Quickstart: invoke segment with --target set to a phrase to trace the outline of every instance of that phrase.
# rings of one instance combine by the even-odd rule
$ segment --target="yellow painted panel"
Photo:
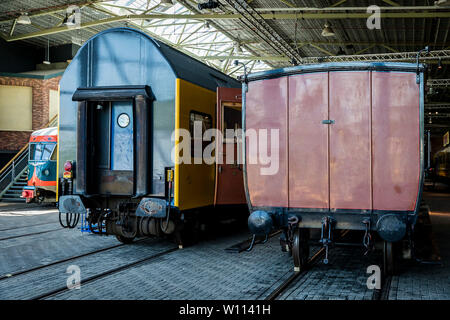
[[[179,203],[179,171],[180,167],[181,166],[177,165],[179,157],[179,150],[177,144],[180,140],[178,136],[177,136],[175,140],[176,140],[175,145],[175,158],[174,181],[174,206],[180,208]],[[176,107],[175,114],[175,130],[178,130],[180,127],[180,88],[181,84],[180,83],[181,79],[177,79],[176,82],[176,104],[175,109]]]
[[[59,126],[60,120],[60,102],[59,104],[60,98],[60,85],[58,85],[58,92],[57,90],[58,98],[57,110],[58,118],[58,125],[57,123],[58,130],[58,134],[57,153],[57,159],[56,182],[57,180],[56,187],[56,201],[59,202],[59,158],[59,153],[60,149],[59,146],[60,146],[59,142],[60,124]]]
[[[0,86],[0,130],[15,131],[25,131],[32,130],[32,87],[14,86]]]
[[[49,119],[53,119],[53,117],[57,115],[59,111],[59,92],[56,90],[50,90],[49,93]]]
[[[214,201],[215,183],[215,166],[204,164],[194,164],[192,159],[192,164],[185,164],[177,165],[175,169],[175,205],[183,210],[213,205]],[[216,98],[216,93],[193,84],[181,79],[177,79],[176,128],[180,128],[189,130],[190,126],[190,112],[195,111],[210,115],[213,120],[212,128],[215,128],[216,116],[215,112]],[[175,150],[175,154],[178,155],[178,150]]]

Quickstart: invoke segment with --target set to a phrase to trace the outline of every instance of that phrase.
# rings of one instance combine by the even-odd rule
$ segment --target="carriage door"
[[[223,142],[217,141],[222,144],[222,148],[217,147],[216,158],[217,162],[216,167],[216,182],[215,205],[234,204],[242,204],[246,203],[245,194],[243,184],[243,168],[239,156],[242,158],[242,154],[239,154],[240,147],[237,142],[237,138],[233,135],[231,129],[238,133],[242,126],[242,93],[241,89],[227,88],[218,88],[217,93],[217,129],[223,134]]]
[[[133,106],[132,101],[122,101],[118,102],[100,102],[91,107],[93,114],[92,130],[93,134],[92,152],[94,185],[97,188],[96,193],[102,194],[125,195],[133,195],[133,187],[134,152],[133,131]]]
[[[120,86],[118,87],[103,87],[79,88],[73,96],[73,101],[78,101],[77,137],[76,180],[76,192],[85,195],[108,195],[143,196],[151,192],[151,133],[151,122],[153,94],[149,86]]]

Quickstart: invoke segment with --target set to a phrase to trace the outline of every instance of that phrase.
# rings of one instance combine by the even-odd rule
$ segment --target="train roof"
[[[410,72],[424,72],[426,69],[426,65],[413,63],[391,62],[334,62],[332,63],[312,64],[306,65],[302,65],[259,72],[247,75],[246,80],[251,81],[274,78],[298,74],[318,72],[339,71],[387,71]],[[244,80],[242,76],[240,79]]]
[[[241,85],[239,81],[183,53],[151,37],[147,34],[141,31],[131,28],[124,28],[114,28],[106,30],[97,34],[88,40],[79,51],[77,55],[81,53],[84,47],[97,38],[101,37],[106,34],[114,32],[129,32],[139,34],[151,41],[166,60],[175,74],[176,77],[190,82],[211,90],[216,91],[217,87],[241,88]]]
[[[47,128],[36,131],[32,133],[31,137],[33,140],[33,137],[40,137],[53,136],[57,136],[58,134],[58,128],[56,127],[49,127],[51,128]]]

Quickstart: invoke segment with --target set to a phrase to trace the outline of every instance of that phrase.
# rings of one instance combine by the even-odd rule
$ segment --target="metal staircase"
[[[19,177],[7,191],[6,191],[1,199],[2,202],[26,202],[25,198],[21,198],[23,187],[27,186],[28,180],[28,170],[24,170],[26,171],[21,175]]]
[[[0,172],[0,201],[5,202],[26,202],[21,197],[23,187],[27,185],[28,159],[28,145],[26,145]]]
[[[27,185],[28,173],[28,167],[29,149],[27,143],[16,155],[15,157],[8,162],[4,168],[0,169],[0,201],[5,202],[26,202],[26,200],[21,198],[22,191],[23,187]],[[44,128],[52,127],[57,125],[58,117],[54,116]]]

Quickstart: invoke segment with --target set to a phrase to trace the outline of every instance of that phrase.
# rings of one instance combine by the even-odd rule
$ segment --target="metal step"
[[[18,198],[14,198],[10,199],[3,197],[4,198],[0,199],[0,202],[9,203],[25,203],[26,201],[26,199]]]
[[[3,198],[19,198],[21,197],[21,193],[14,193],[6,192],[8,193],[4,194]]]
[[[19,192],[23,191],[24,187],[23,189],[23,186],[20,186],[14,185],[8,190],[15,191],[21,191]]]

